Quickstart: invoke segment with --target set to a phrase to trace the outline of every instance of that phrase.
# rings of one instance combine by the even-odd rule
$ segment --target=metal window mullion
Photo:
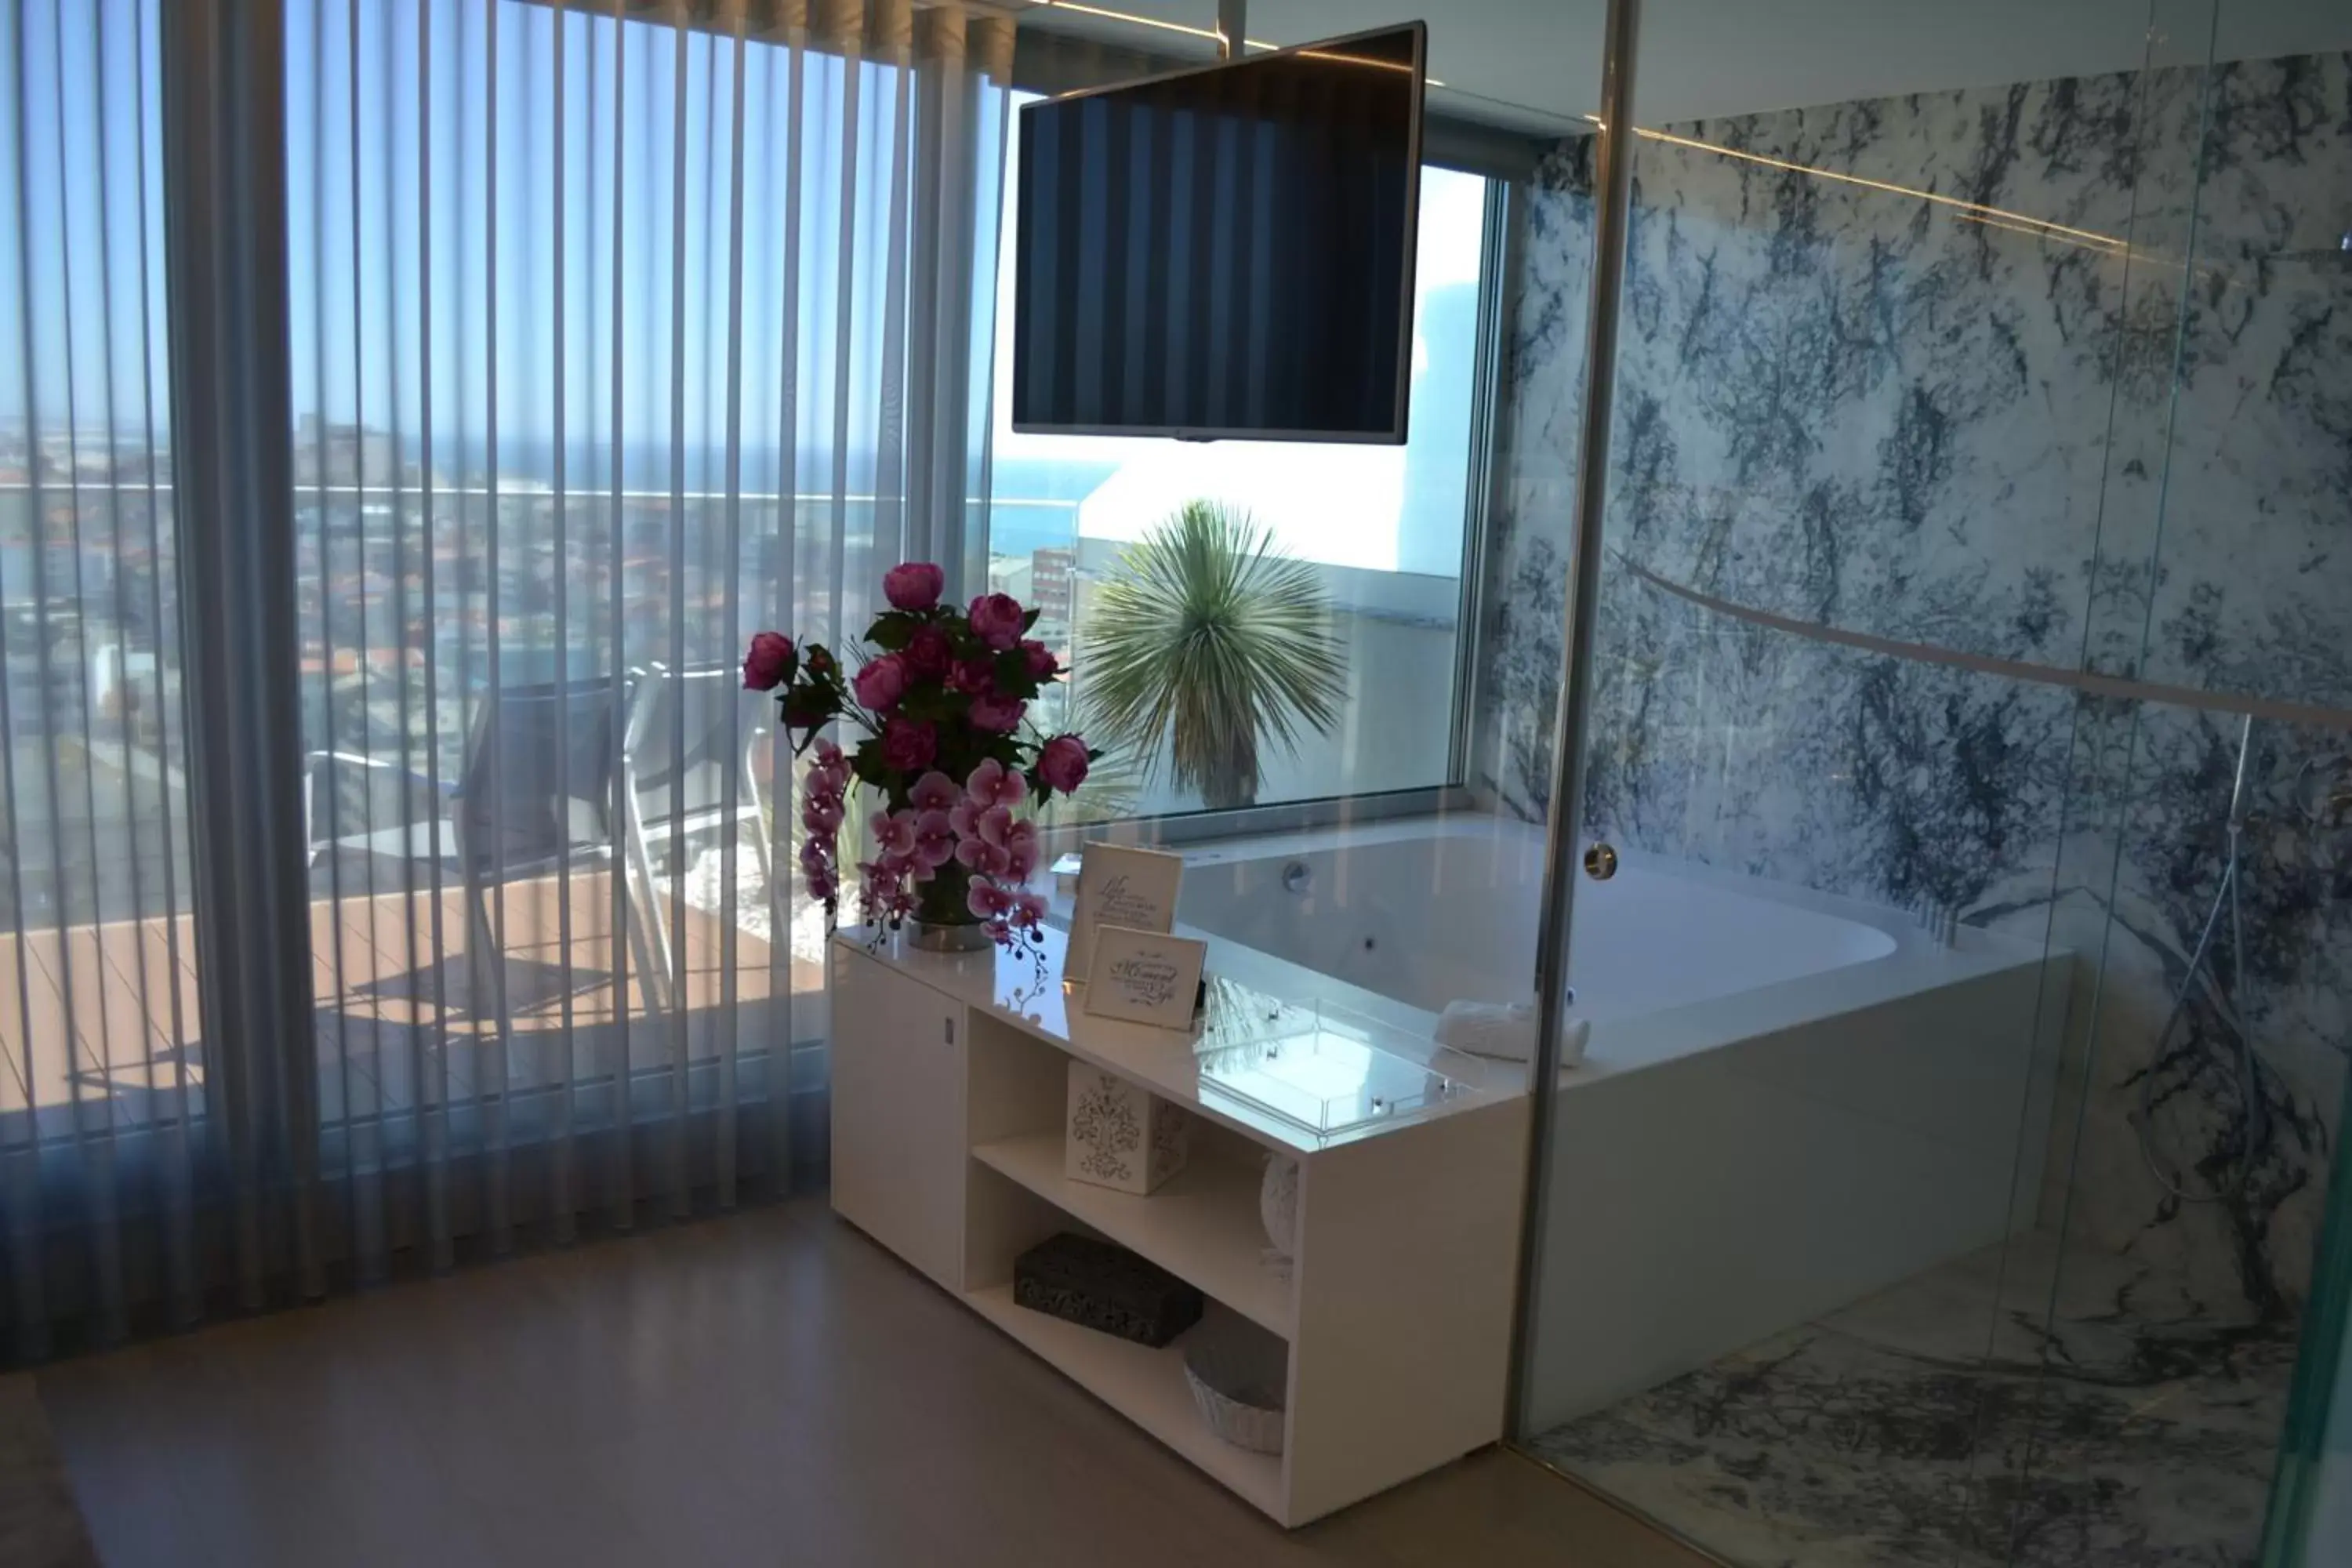
[[[554,1115],[550,1162],[551,1233],[560,1243],[574,1237],[573,1032],[575,1023],[572,900],[572,745],[570,727],[572,669],[570,656],[566,391],[568,320],[565,302],[566,252],[569,247],[566,199],[570,163],[565,141],[565,49],[567,21],[562,0],[552,0],[552,424],[553,435],[552,593],[556,647],[555,776],[562,781],[557,852],[559,963],[562,971],[559,1037],[542,1042],[547,1050],[562,1054],[554,1070],[541,1075],[551,1094]]]
[[[307,877],[300,835],[300,731],[294,574],[289,364],[288,350],[283,12],[221,0],[176,0],[163,8],[166,270],[190,820],[207,1102],[228,1171],[235,1270],[243,1304],[258,1308],[284,1242],[279,1194],[289,1194],[294,1273],[305,1295],[324,1291],[313,1214],[318,1172],[317,1067],[310,967]]]
[[[722,571],[723,624],[729,639],[740,639],[741,469],[744,173],[748,48],[741,0],[733,10],[733,68],[730,208],[726,390],[726,459]],[[722,808],[719,1046],[716,1167],[718,1205],[723,1209],[735,1206],[738,1156],[739,1026],[737,1016],[739,779],[745,745],[740,700],[731,706],[721,790]]]
[[[610,1161],[612,1215],[615,1226],[625,1231],[635,1223],[628,989],[633,858],[627,838],[633,814],[628,795],[625,622],[625,537],[624,495],[625,156],[625,32],[623,0],[611,0],[614,37],[611,325],[611,465],[609,582],[611,798],[607,828],[611,862],[613,1011],[614,1025],[614,1103]],[[650,997],[654,982],[649,974],[639,982]]]
[[[688,1028],[684,773],[687,695],[685,624],[685,443],[688,120],[690,35],[685,0],[675,5],[671,204],[673,222],[670,286],[670,782],[669,785],[671,910],[668,933],[668,1029],[672,1057],[669,1072],[670,1116],[666,1140],[671,1212],[681,1218],[689,1211],[686,1152]]]
[[[154,395],[147,155],[146,68],[149,37],[144,0],[136,0],[134,6],[134,95],[138,107],[136,149],[142,410],[146,479],[151,632],[155,641],[154,699],[158,739],[157,800],[163,888],[165,962],[168,973],[167,1006],[173,1048],[170,1110],[159,1161],[165,1222],[162,1229],[170,1319],[176,1326],[191,1323],[201,1315],[202,1291],[194,1247],[190,1089],[186,1023],[182,999],[176,856],[174,850],[171,724],[164,679],[166,648],[163,586],[162,494],[156,482],[157,455]]]
[[[1462,785],[1468,782],[1482,644],[1481,626],[1486,583],[1487,531],[1497,511],[1496,495],[1505,478],[1502,462],[1503,384],[1509,360],[1507,326],[1517,300],[1511,185],[1491,177],[1486,183],[1479,272],[1480,288],[1474,353],[1473,396],[1466,461],[1465,511],[1458,584],[1455,660],[1446,785]]]

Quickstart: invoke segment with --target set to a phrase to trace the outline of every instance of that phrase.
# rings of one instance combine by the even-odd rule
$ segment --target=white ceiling
[[[2352,47],[2352,0],[1643,0],[1633,105],[1640,122],[1652,124],[1942,89],[2049,79],[2204,59],[2209,31],[2221,58],[2256,58]],[[1472,118],[1534,129],[1556,128],[1598,109],[1605,0],[1249,0],[1247,37],[1282,46],[1420,17],[1429,23],[1433,104]],[[1192,54],[1206,47],[1178,35],[1040,9],[1024,13],[1024,26],[1045,25]],[[1098,0],[1102,7],[1207,29],[1214,25],[1214,0]]]

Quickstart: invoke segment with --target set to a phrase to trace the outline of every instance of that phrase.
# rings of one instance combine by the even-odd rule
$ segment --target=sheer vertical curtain
[[[905,553],[984,560],[988,351],[1011,32],[1003,20],[898,4],[577,5],[496,0],[286,0],[283,138],[292,474],[284,530],[297,591],[303,816],[314,1010],[279,1047],[287,1108],[315,1102],[315,1154],[269,1176],[301,1186],[291,1249],[357,1275],[737,1202],[820,1157],[822,1085],[822,956],[814,913],[793,896],[788,772],[766,708],[740,691],[733,661],[760,626],[831,636],[858,624],[880,566]],[[0,453],[6,587],[13,1012],[0,1133],[18,1348],[34,1349],[44,1318],[88,1313],[120,1331],[182,1258],[179,1317],[262,1246],[278,1278],[285,1237],[207,1225],[207,1172],[251,1152],[205,1105],[205,1049],[178,946],[237,938],[173,921],[174,683],[167,445],[142,392],[164,375],[148,237],[167,200],[152,168],[154,22],[136,2],[16,0],[7,93],[19,235],[7,261],[21,306]],[[194,1203],[135,1200],[119,1166],[124,1138],[165,1124],[187,1135],[178,1168],[141,1156],[142,1194],[191,1183]],[[61,179],[102,139],[103,191]],[[106,478],[71,447],[105,425]],[[86,697],[60,704],[59,668],[84,671]],[[39,1011],[79,1003],[78,1036]]]

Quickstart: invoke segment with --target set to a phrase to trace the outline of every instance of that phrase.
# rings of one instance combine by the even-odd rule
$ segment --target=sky
[[[436,468],[486,471],[493,380],[501,471],[544,470],[559,404],[574,449],[621,432],[636,483],[663,483],[672,440],[683,447],[689,487],[718,486],[730,405],[739,409],[747,488],[770,488],[774,452],[871,447],[891,389],[866,384],[887,319],[881,289],[841,284],[888,274],[888,178],[902,130],[889,75],[812,50],[799,58],[800,177],[786,154],[794,115],[790,53],[754,44],[742,59],[741,277],[734,276],[736,58],[729,40],[639,22],[616,28],[610,19],[505,0],[288,0],[288,175],[293,406],[402,433],[412,452],[430,398]],[[0,41],[0,178],[18,184],[25,220],[1,255],[0,387],[0,423],[115,425],[125,444],[168,425],[156,0],[24,0],[21,28]],[[1009,309],[996,320],[996,457],[1124,464],[1131,504],[1092,508],[1091,531],[1131,536],[1159,507],[1152,472],[1242,492],[1302,555],[1351,564],[1394,565],[1405,450],[1028,437],[1009,431]],[[1423,183],[1416,295],[1476,279],[1484,182],[1433,169]],[[778,371],[788,325],[795,343],[791,389]],[[564,157],[556,156],[559,54]]]

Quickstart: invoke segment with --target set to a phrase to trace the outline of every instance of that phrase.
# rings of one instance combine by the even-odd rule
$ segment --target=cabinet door
[[[964,1009],[878,959],[835,945],[833,956],[831,1126],[831,1190],[834,1210],[945,1287],[961,1291],[966,1150],[964,1131]]]

